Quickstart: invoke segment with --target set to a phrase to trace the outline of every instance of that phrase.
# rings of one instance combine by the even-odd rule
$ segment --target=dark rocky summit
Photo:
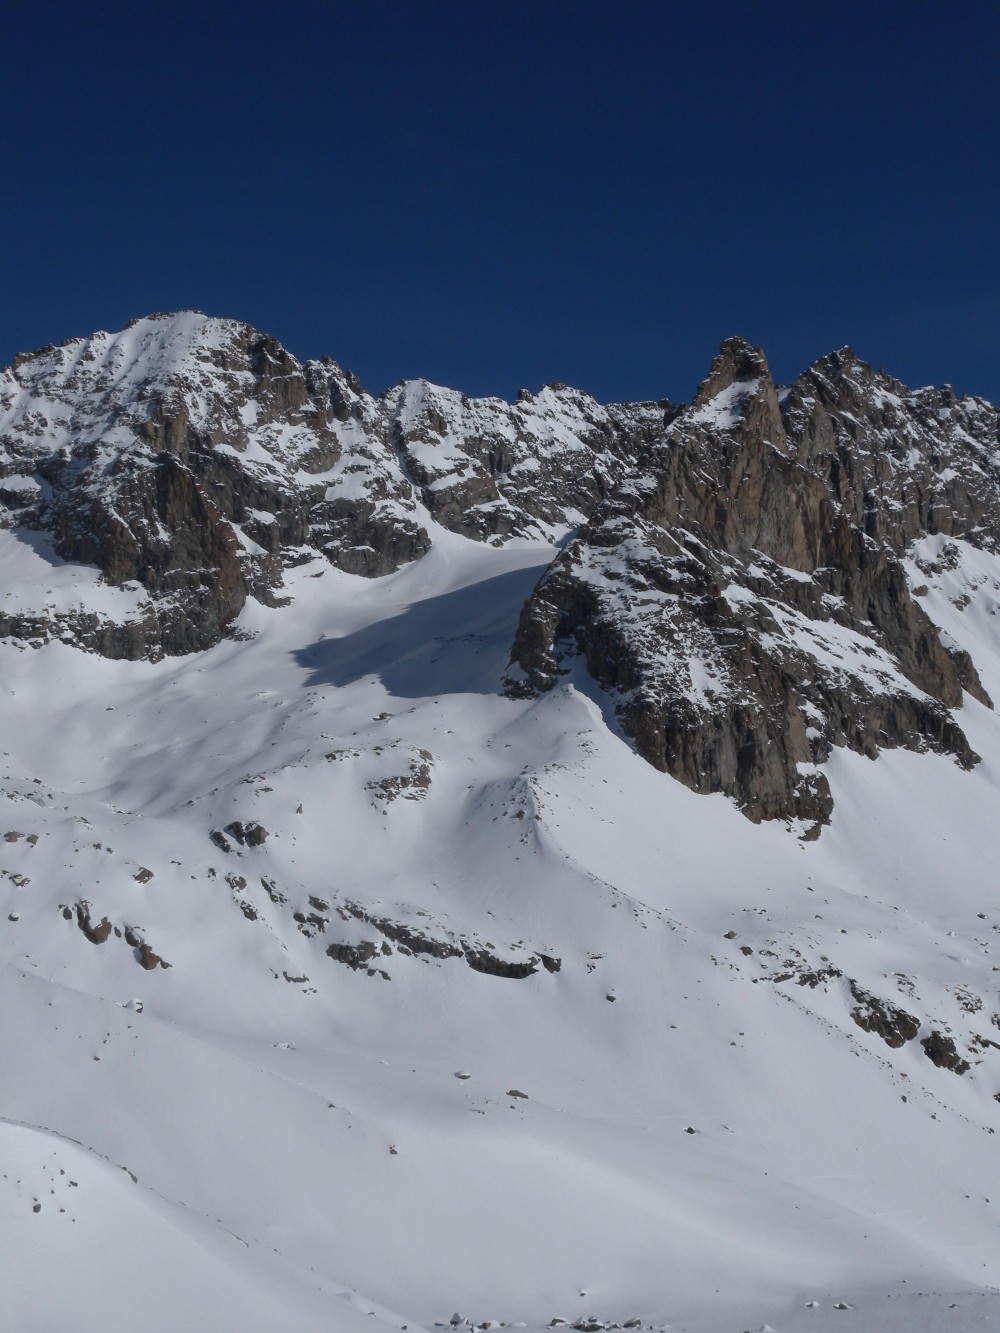
[[[0,377],[0,525],[42,535],[57,559],[96,566],[104,583],[136,594],[127,617],[84,609],[47,615],[35,608],[13,615],[0,606],[0,634],[37,641],[66,636],[107,656],[133,658],[201,651],[225,635],[249,596],[271,606],[281,599],[283,569],[319,553],[347,573],[377,578],[421,556],[431,547],[434,524],[478,540],[555,536],[576,525],[627,471],[641,442],[655,433],[664,413],[661,404],[603,408],[585,394],[553,385],[512,405],[497,399],[472,400],[421,381],[403,384],[376,399],[364,392],[354,376],[328,360],[299,363],[272,338],[240,323],[188,313],[140,319],[117,335],[101,333],[19,357]]]
[[[517,400],[475,399],[417,380],[373,396],[332,360],[300,363],[272,338],[244,324],[190,313],[150,316],[115,334],[101,333],[20,357],[0,377],[0,522],[27,555],[73,571],[74,595],[32,606],[9,585],[0,597],[0,633],[36,646],[56,638],[111,657],[148,658],[205,650],[232,633],[248,599],[278,607],[289,567],[320,559],[350,574],[376,579],[425,554],[443,530],[495,546],[517,538],[566,542],[524,606],[504,684],[514,697],[542,693],[573,673],[606,692],[623,731],[646,760],[700,792],[725,792],[753,819],[797,819],[808,835],[829,818],[832,798],[821,765],[837,744],[871,756],[888,745],[942,751],[967,766],[977,761],[954,714],[966,693],[988,704],[971,659],[944,638],[920,606],[921,576],[959,558],[957,542],[995,550],[1000,532],[1000,459],[996,408],[945,389],[908,390],[843,349],[820,360],[780,394],[760,350],[728,339],[689,407],[660,403],[602,406],[587,395],[555,383]]]
[[[762,353],[735,338],[725,343],[691,406],[679,412],[547,571],[522,612],[506,685],[514,696],[549,690],[578,661],[612,697],[622,728],[646,759],[698,791],[729,793],[752,819],[799,818],[814,830],[830,816],[831,796],[820,766],[836,744],[873,756],[884,746],[936,749],[969,766],[977,760],[953,714],[965,691],[988,703],[969,656],[948,646],[909,589],[905,560],[920,560],[920,539],[946,535],[993,548],[1000,533],[996,409],[981,400],[956,400],[950,389],[910,392],[842,350],[816,363],[780,398]]]

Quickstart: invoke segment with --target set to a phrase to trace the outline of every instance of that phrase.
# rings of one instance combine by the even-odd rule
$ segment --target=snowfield
[[[708,728],[726,687],[717,640],[665,580],[667,531],[613,512],[571,551],[574,530],[604,495],[674,488],[642,472],[647,456],[669,461],[669,403],[608,406],[557,384],[507,405],[416,382],[374,399],[333,362],[300,364],[248,325],[169,315],[30,355],[0,380],[0,714],[0,1328],[11,1333],[313,1333],[513,1327],[641,1328],[659,1333],[962,1333],[1000,1328],[1000,722],[968,692],[958,713],[962,753],[920,732],[875,758],[829,746],[796,771],[830,780],[833,822],[751,822],[726,795],[699,795],[642,760],[566,635],[551,656],[554,688],[518,699],[503,692],[523,606],[560,549],[579,587],[620,613],[650,689],[678,690]],[[995,408],[965,399],[934,417],[935,390],[898,397],[845,349],[818,363],[802,382],[883,414],[855,450],[887,496],[880,511],[863,483],[866,521],[888,521],[896,475],[939,509],[993,515]],[[757,552],[743,570],[729,556],[690,601],[745,609],[765,650],[798,680],[860,681],[859,708],[927,698],[874,622],[829,619],[781,590],[817,576]],[[926,525],[896,570],[949,646],[970,654],[969,689],[1000,702],[1000,555]],[[778,399],[761,354],[729,339],[729,361],[758,358],[768,379],[725,378],[678,423],[671,449],[693,422],[724,461],[737,457],[747,418],[779,430]],[[855,414],[820,418],[800,385],[798,416],[854,440]],[[812,740],[829,721],[803,693],[802,732]],[[110,573],[56,555],[68,533],[82,559],[106,556]],[[717,486],[707,463],[691,494]]]
[[[4,1327],[21,1331],[429,1328],[459,1319],[541,1327],[554,1319],[641,1323],[674,1330],[964,1330],[995,1327],[1000,1316],[1000,1103],[996,809],[1000,742],[995,715],[969,699],[961,718],[983,763],[966,773],[945,757],[894,751],[873,762],[838,750],[828,768],[836,799],[832,828],[810,843],[782,824],[751,825],[725,797],[699,797],[643,763],[605,721],[607,706],[582,674],[537,701],[513,702],[497,693],[518,611],[551,551],[526,542],[495,550],[443,533],[426,557],[385,580],[358,580],[315,560],[289,575],[289,607],[246,607],[240,640],[159,664],[112,662],[56,642],[36,651],[3,643],[0,886],[5,946],[0,1206],[3,1220]],[[971,549],[925,595],[928,611],[973,654],[986,688],[1000,698],[997,561]],[[851,982],[953,1040],[971,1066],[963,1075],[932,1063],[916,1039],[894,1048],[853,1021]],[[510,965],[536,960],[529,975],[497,975],[469,964],[478,949]],[[79,578],[37,549],[53,589],[73,590]],[[354,967],[326,949],[375,945]],[[223,831],[236,823],[268,832],[259,844]],[[143,943],[163,964],[137,965]]]

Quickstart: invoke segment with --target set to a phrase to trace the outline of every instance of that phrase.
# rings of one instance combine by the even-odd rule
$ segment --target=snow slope
[[[425,559],[374,585],[310,564],[297,571],[291,608],[246,608],[248,639],[158,664],[111,662],[56,643],[34,652],[3,644],[3,829],[4,936],[3,1225],[12,1329],[347,1328],[373,1310],[377,1323],[428,1327],[451,1316],[534,1324],[583,1315],[685,1328],[820,1328],[836,1300],[853,1304],[830,1327],[878,1327],[883,1310],[909,1310],[900,1327],[986,1327],[999,1308],[982,1297],[999,1282],[998,1049],[984,1045],[964,1076],[933,1065],[915,1040],[896,1050],[852,1023],[846,978],[920,1016],[924,1030],[993,1038],[999,917],[991,820],[1000,769],[995,717],[970,700],[962,717],[984,762],[970,773],[935,755],[834,756],[835,821],[819,841],[805,845],[781,825],[751,826],[724,797],[699,797],[642,763],[610,729],[581,681],[527,704],[496,693],[517,612],[549,549],[496,550],[446,536]],[[507,960],[542,952],[562,963],[520,979],[479,973],[462,958],[403,953],[366,922],[335,910],[346,902],[446,941],[479,940]],[[958,613],[943,582],[927,598],[1000,687],[994,618],[999,570],[972,552],[973,603]],[[131,928],[171,966],[143,970],[123,936],[95,944],[61,910],[83,898],[93,922]],[[373,976],[326,956],[328,944],[379,939]],[[208,836],[236,818],[268,829],[265,843],[220,849]],[[431,781],[386,795],[424,751]],[[827,967],[845,975],[800,986],[797,974]]]
[[[611,704],[580,666],[540,698],[511,699],[500,693],[520,610],[556,548],[535,534],[494,545],[445,529],[420,510],[434,538],[428,553],[384,578],[358,579],[310,549],[283,571],[282,605],[247,599],[233,635],[200,654],[113,661],[64,642],[0,641],[0,1052],[0,1327],[26,1331],[430,1329],[453,1319],[539,1328],[557,1319],[700,1332],[994,1329],[1000,1320],[1000,897],[997,884],[1000,727],[993,711],[967,694],[959,721],[981,761],[968,771],[943,755],[894,749],[873,760],[836,748],[824,768],[834,796],[832,824],[813,842],[784,822],[750,823],[724,795],[700,796],[642,761],[619,732]],[[1000,700],[1000,557],[943,534],[914,542],[905,567],[914,595],[950,641],[970,653],[987,694]],[[0,531],[1,596],[32,612],[77,607],[127,621],[137,596],[55,556],[40,534]],[[426,386],[397,393],[414,422],[443,399]],[[442,447],[414,436],[406,446],[437,468]]]

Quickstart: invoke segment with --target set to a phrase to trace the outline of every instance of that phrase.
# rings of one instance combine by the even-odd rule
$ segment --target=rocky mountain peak
[[[736,335],[723,341],[712,363],[708,375],[698,388],[692,405],[696,411],[736,383],[751,383],[771,376],[764,352]]]
[[[966,427],[959,436],[925,401],[840,352],[805,373],[786,396],[783,413],[762,353],[739,340],[728,340],[692,404],[669,423],[662,444],[643,455],[641,472],[602,504],[546,573],[522,613],[507,686],[514,693],[545,691],[578,661],[613,699],[621,726],[648,760],[699,791],[724,790],[754,819],[797,819],[811,836],[831,816],[831,798],[822,765],[835,744],[872,754],[890,745],[943,750],[967,766],[976,759],[952,711],[966,691],[987,700],[969,657],[944,641],[910,591],[904,560],[911,543],[943,522],[975,541],[992,542],[997,531],[998,473],[986,480],[982,443]],[[963,519],[937,514],[928,498],[943,484],[953,487]],[[930,463],[947,440],[950,466],[933,472]],[[966,419],[987,435],[993,426],[975,410]],[[919,482],[911,469],[917,459],[929,471]]]
[[[202,651],[235,631],[248,598],[277,609],[286,597],[286,571],[307,564],[371,578],[385,576],[426,554],[445,534],[498,547],[517,541],[562,545],[522,612],[505,687],[513,694],[545,692],[581,663],[591,684],[609,694],[624,731],[648,761],[700,791],[725,791],[753,818],[795,818],[814,831],[831,813],[823,764],[835,744],[873,755],[886,746],[938,749],[969,765],[976,759],[955,714],[966,692],[988,701],[970,658],[938,632],[916,595],[930,542],[959,541],[994,551],[1000,531],[1000,455],[996,407],[946,390],[911,390],[842,349],[816,361],[780,398],[762,351],[739,338],[726,339],[689,407],[652,403],[606,405],[556,382],[507,404],[415,380],[374,396],[330,358],[301,363],[274,338],[243,323],[183,312],[148,316],[116,334],[100,333],[23,357],[0,376],[0,525],[41,560],[73,562],[79,594],[65,606],[0,604],[0,633],[37,645],[54,637],[118,658]]]
[[[283,597],[284,569],[316,558],[354,575],[380,577],[425,554],[442,528],[476,541],[553,540],[566,535],[622,477],[663,419],[660,405],[600,406],[585,394],[551,386],[512,405],[495,398],[475,399],[421,380],[395,387],[376,399],[330,358],[302,364],[274,338],[243,323],[190,312],[150,315],[113,334],[99,333],[21,358],[0,377],[0,523],[16,532],[40,534],[56,558],[93,566],[111,587],[138,587],[127,616],[98,614],[89,609],[1,618],[0,628],[34,642],[62,636],[111,656],[142,657],[202,650],[227,633],[249,597],[271,606]]]
[[[687,418],[687,425],[707,428],[714,436],[737,434],[750,446],[785,447],[785,435],[776,388],[763,352],[737,336],[724,341],[707,377],[698,388]]]

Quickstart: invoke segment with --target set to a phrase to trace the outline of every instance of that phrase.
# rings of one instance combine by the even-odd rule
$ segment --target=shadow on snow
[[[497,694],[508,661],[520,610],[541,574],[537,567],[527,567],[412,604],[401,613],[339,638],[320,640],[294,652],[296,663],[308,671],[307,686],[346,686],[369,676],[377,677],[391,694],[406,698],[423,698],[458,693]]]

